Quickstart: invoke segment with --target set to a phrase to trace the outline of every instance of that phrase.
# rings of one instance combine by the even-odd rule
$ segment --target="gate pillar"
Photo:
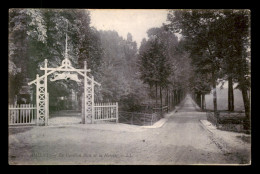
[[[37,125],[48,125],[49,105],[49,97],[47,91],[47,59],[45,59],[45,74],[44,78],[39,79],[39,75],[37,73],[36,80],[36,96],[37,114]]]
[[[46,77],[39,80],[39,76],[37,73],[36,95],[36,99],[37,111],[37,125],[46,125],[47,123],[47,109],[46,111],[47,103],[47,97],[46,93],[47,91],[45,83],[45,79]]]
[[[93,123],[93,119],[94,115],[93,116],[94,108],[94,85],[93,76],[91,80],[89,79],[87,79],[87,73],[86,75],[87,65],[85,60],[84,62],[84,94],[84,106],[85,112],[84,110],[85,118],[85,123]]]
[[[87,80],[85,87],[85,110],[86,108],[85,115],[85,121],[86,123],[90,123],[92,122],[92,118],[93,104],[94,104],[92,100],[93,96],[92,91],[92,81],[87,79],[86,82]]]

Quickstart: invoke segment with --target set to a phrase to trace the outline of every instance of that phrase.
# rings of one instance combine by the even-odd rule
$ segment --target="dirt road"
[[[187,95],[183,105],[177,113],[172,113],[167,122],[160,128],[151,129],[135,126],[120,124],[80,125],[66,126],[44,127],[35,127],[29,130],[16,134],[9,135],[9,163],[12,164],[106,164],[149,164],[162,165],[185,164],[237,164],[242,162],[237,158],[235,158],[224,152],[218,147],[210,135],[208,131],[203,128],[199,120],[205,119],[205,113],[196,111],[191,98]]]

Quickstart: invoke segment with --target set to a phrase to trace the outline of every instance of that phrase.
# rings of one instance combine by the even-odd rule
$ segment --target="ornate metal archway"
[[[94,84],[99,86],[102,85],[95,81],[93,75],[91,78],[87,76],[87,72],[90,72],[90,69],[87,69],[87,64],[85,60],[84,63],[84,69],[75,69],[75,68],[71,66],[71,62],[66,58],[62,61],[62,65],[56,68],[48,68],[47,65],[48,62],[46,58],[45,61],[45,66],[39,69],[44,70],[45,74],[39,77],[38,73],[35,80],[28,83],[28,85],[35,84],[36,86],[36,95],[37,117],[37,125],[48,125],[49,109],[48,102],[47,77],[52,74],[56,72],[64,72],[62,73],[55,74],[54,78],[50,79],[52,81],[60,80],[62,79],[73,80],[79,82],[80,82],[76,74],[66,73],[69,72],[75,72],[84,77],[84,96],[83,100],[84,104],[83,107],[84,107],[83,111],[84,111],[83,115],[84,115],[82,122],[85,123],[87,119],[92,120],[92,116],[94,111]]]
[[[95,81],[93,75],[91,78],[87,76],[87,72],[91,72],[89,71],[91,70],[87,69],[87,64],[85,60],[84,65],[84,69],[76,69],[72,67],[70,61],[66,58],[62,61],[62,65],[56,68],[48,68],[47,65],[48,62],[46,58],[45,61],[45,65],[43,69],[42,67],[39,69],[44,70],[45,74],[39,77],[38,73],[36,76],[36,79],[28,83],[28,85],[35,84],[36,86],[36,96],[37,118],[37,125],[48,125],[49,111],[48,101],[47,78],[50,75],[56,72],[62,72],[64,73],[55,74],[54,78],[50,79],[52,81],[60,80],[62,79],[73,80],[79,82],[81,81],[77,78],[77,74],[71,74],[66,72],[76,72],[80,75],[84,77],[84,96],[83,100],[84,104],[83,114],[84,116],[82,122],[85,123],[87,119],[91,120],[91,123],[92,121],[92,117],[94,110],[94,85],[96,85],[100,86],[101,84]]]
[[[83,101],[84,103],[83,108],[83,112],[82,123],[85,124],[86,120],[91,120],[91,123],[95,122],[94,121],[94,85],[96,85],[100,86],[101,84],[95,81],[93,75],[91,78],[87,76],[87,72],[89,72],[92,70],[88,69],[87,68],[87,64],[85,60],[84,63],[84,69],[75,69],[71,64],[70,60],[68,59],[67,48],[67,33],[66,35],[65,58],[62,62],[60,67],[55,68],[51,68],[47,67],[48,62],[46,58],[45,61],[45,65],[44,67],[40,67],[40,70],[44,70],[44,75],[40,76],[40,78],[38,74],[36,75],[36,79],[28,83],[28,85],[35,84],[36,86],[36,96],[37,118],[37,125],[48,125],[49,111],[48,101],[47,78],[50,75],[56,72],[64,72],[62,73],[56,73],[54,77],[49,80],[54,81],[63,79],[72,80],[73,80],[77,82],[81,82],[78,78],[78,74],[82,76],[84,77],[84,94]],[[69,72],[76,72],[77,74],[72,74]]]

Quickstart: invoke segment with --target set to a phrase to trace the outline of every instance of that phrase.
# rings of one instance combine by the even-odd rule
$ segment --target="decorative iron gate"
[[[89,69],[87,69],[87,64],[84,60],[84,69],[75,69],[71,64],[70,60],[68,59],[67,46],[67,34],[66,34],[65,57],[60,66],[56,68],[50,68],[47,66],[48,62],[45,58],[45,66],[39,70],[44,70],[44,75],[40,76],[37,73],[36,79],[28,83],[28,85],[35,84],[36,86],[36,105],[37,125],[48,125],[49,113],[48,95],[47,84],[48,80],[47,79],[49,75],[53,74],[54,76],[49,81],[63,80],[61,79],[73,80],[77,82],[81,82],[82,81],[78,78],[78,74],[84,77],[84,84],[83,105],[83,110],[82,108],[83,113],[82,122],[83,124],[88,123],[94,123],[95,119],[94,96],[94,85],[102,85],[95,81],[93,76],[88,77],[87,72],[92,71]],[[116,112],[118,112],[118,107],[116,107]],[[63,73],[57,73],[61,71]],[[118,114],[116,114],[116,115],[118,119]],[[115,119],[113,116],[111,119]]]
[[[99,85],[100,87],[100,84],[95,81],[93,75],[91,78],[87,76],[87,72],[90,72],[86,65],[86,60],[84,63],[84,69],[75,69],[75,68],[71,66],[71,62],[69,61],[67,57],[65,57],[65,58],[62,62],[61,66],[57,68],[48,68],[47,65],[47,59],[45,59],[45,67],[40,69],[45,71],[45,74],[41,77],[37,74],[35,80],[27,84],[30,84],[28,85],[35,84],[36,86],[36,95],[37,117],[37,125],[48,125],[48,118],[49,106],[47,105],[48,101],[47,102],[48,97],[46,97],[47,95],[47,77],[52,74],[56,72],[64,72],[62,73],[58,73],[54,74],[55,76],[50,80],[53,81],[59,80],[63,79],[72,80],[79,82],[81,82],[78,78],[77,74],[73,74],[69,72],[76,72],[84,77],[84,111],[85,119],[81,122],[85,123],[85,121],[90,120],[92,123],[92,116],[94,113],[93,105],[94,103],[94,85]]]

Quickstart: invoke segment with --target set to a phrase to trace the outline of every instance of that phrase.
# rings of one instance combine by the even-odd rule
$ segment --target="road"
[[[212,164],[235,164],[240,163],[239,159],[231,158],[230,155],[222,151],[217,145],[216,141],[211,136],[208,131],[203,128],[199,120],[205,119],[205,113],[196,111],[192,99],[188,95],[184,101],[182,106],[177,113],[171,113],[167,122],[161,128],[148,129],[143,127],[120,124],[81,125],[48,127],[34,127],[20,133],[9,135],[9,163],[12,164],[106,164],[155,165]]]

